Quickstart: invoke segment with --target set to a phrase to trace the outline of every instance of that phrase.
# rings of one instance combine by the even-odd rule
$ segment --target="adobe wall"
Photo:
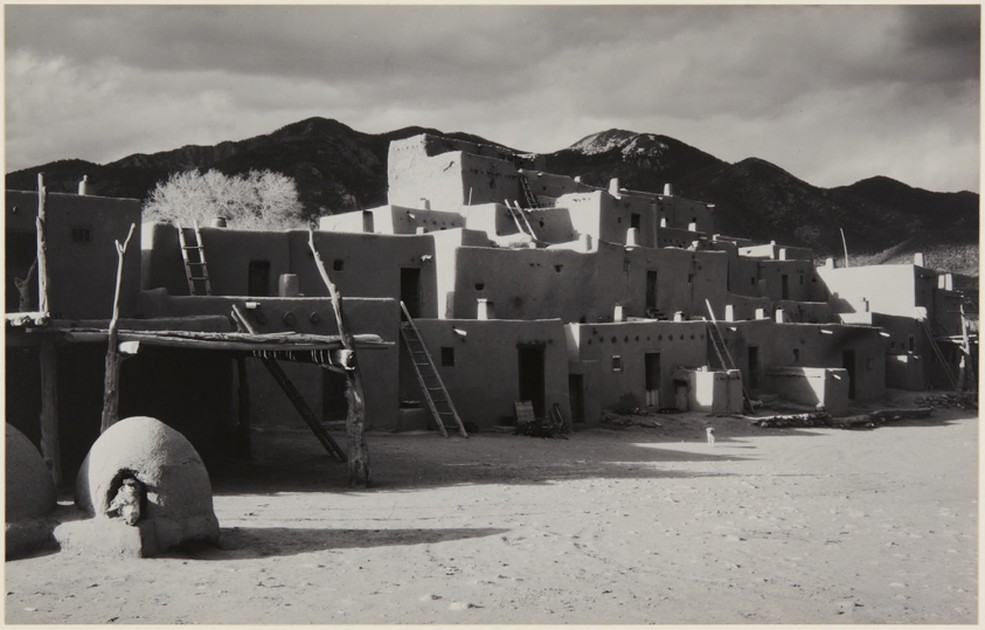
[[[137,291],[140,285],[140,257],[138,253],[141,236],[140,202],[136,200],[55,193],[48,193],[46,197],[46,227],[48,283],[48,309],[55,318],[109,318],[112,313],[118,259],[115,241],[124,242],[131,224],[136,225],[124,265],[120,302],[121,316],[133,314],[138,305]],[[18,297],[13,277],[24,278],[36,256],[36,227],[38,201],[37,192],[5,191],[6,307],[11,311],[17,311]],[[32,303],[37,304],[37,271],[31,275]]]
[[[749,390],[769,391],[766,369],[785,367],[815,367],[844,368],[845,350],[854,351],[855,401],[879,400],[885,396],[886,378],[886,342],[876,327],[830,324],[776,323],[770,319],[731,323],[721,328],[729,350],[737,367],[743,371],[743,379]],[[757,348],[759,373],[753,376],[749,371],[749,347]]]
[[[598,189],[584,183],[575,181],[572,177],[536,171],[521,169],[521,174],[527,178],[531,192],[540,199],[544,197],[544,201],[551,201],[563,195],[582,192],[589,192]]]
[[[806,405],[823,406],[832,416],[842,416],[847,413],[849,404],[849,378],[847,370],[834,368],[785,367],[768,370],[771,391],[786,400]]]
[[[737,307],[737,317],[752,317],[754,310],[767,302],[731,296],[726,292],[727,256],[721,252],[697,252],[669,249],[636,248],[629,251],[624,247],[602,242],[596,252],[588,253],[559,249],[511,249],[463,247],[455,252],[454,296],[448,298],[452,306],[448,317],[473,318],[477,315],[476,300],[481,298],[494,302],[496,318],[517,319],[559,318],[570,322],[611,321],[615,305],[621,305],[625,316],[643,317],[646,313],[647,272],[656,272],[656,308],[669,317],[676,311],[706,316],[705,300],[710,301],[718,314],[723,314],[725,305],[730,302]]]
[[[765,289],[763,294],[775,302],[782,300],[805,301],[826,301],[827,295],[823,285],[818,282],[818,277],[812,262],[805,260],[764,260],[759,262],[759,280],[765,281]],[[787,276],[787,295],[783,296],[783,276]]]
[[[571,421],[568,393],[567,347],[562,322],[558,320],[515,321],[491,320],[454,320],[415,320],[416,324],[463,421],[471,422],[483,429],[498,424],[511,424],[514,413],[513,404],[520,396],[519,381],[518,346],[527,344],[541,346],[544,351],[545,411],[549,411],[555,403],[559,405],[565,418]],[[405,391],[404,398],[423,400],[415,382],[410,391]],[[455,365],[442,365],[442,348],[449,348]],[[400,365],[403,373],[412,374],[412,369],[405,351]],[[457,334],[454,329],[462,331],[465,335]]]
[[[635,322],[584,324],[568,324],[568,340],[577,359],[571,367],[572,371],[583,375],[585,416],[588,423],[597,422],[604,409],[621,405],[644,406],[646,401],[646,385],[645,356],[649,353],[659,353],[659,407],[673,407],[673,367],[698,367],[707,364],[706,324],[702,322],[649,321]]]
[[[319,231],[346,232],[364,232],[391,235],[415,235],[419,228],[427,232],[465,227],[464,217],[457,212],[447,212],[410,207],[387,205],[378,208],[320,217],[319,222]]]
[[[914,306],[926,306],[932,299],[933,287],[927,278],[918,286],[918,269],[912,264],[897,265],[879,265],[844,268],[836,268],[824,266],[816,268],[817,273],[827,289],[836,312],[864,312],[864,300],[868,300],[869,311],[909,317],[915,317]]]
[[[667,218],[667,227],[688,230],[691,223],[696,223],[696,232],[714,233],[714,211],[707,203],[678,197],[663,195],[657,195],[657,207],[658,218]]]
[[[422,198],[429,199],[432,209],[455,210],[468,201],[463,195],[463,162],[465,154],[460,151],[441,154],[433,157],[428,155],[425,148],[426,142],[422,136],[391,142],[388,152],[388,204],[412,207],[419,207]]]
[[[740,248],[740,255],[748,257],[759,258],[763,258],[771,260],[798,260],[813,261],[815,256],[813,250],[807,248],[791,246],[781,245],[772,242],[768,244],[747,245]]]

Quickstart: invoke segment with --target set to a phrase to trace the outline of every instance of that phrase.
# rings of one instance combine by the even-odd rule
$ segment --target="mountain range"
[[[835,188],[816,187],[766,161],[752,157],[732,164],[675,139],[661,135],[614,129],[590,135],[559,151],[543,155],[546,172],[581,176],[584,182],[605,187],[611,177],[618,177],[622,186],[637,190],[661,191],[665,183],[673,183],[675,195],[716,204],[716,226],[720,233],[813,248],[820,255],[842,255],[841,228],[844,232],[851,257],[869,262],[900,262],[911,258],[914,251],[924,251],[930,265],[971,276],[978,276],[979,195],[971,192],[944,193],[922,190],[880,175]],[[34,189],[38,172],[43,172],[49,191],[74,192],[82,175],[89,175],[91,194],[146,199],[157,183],[176,171],[213,168],[232,175],[255,169],[269,169],[294,177],[308,217],[384,205],[387,198],[387,152],[390,141],[425,133],[503,146],[474,135],[412,126],[382,134],[363,134],[338,121],[316,117],[293,123],[271,133],[239,141],[226,141],[213,146],[189,146],[152,154],[134,154],[104,165],[75,159],[52,162],[6,174],[7,189]]]

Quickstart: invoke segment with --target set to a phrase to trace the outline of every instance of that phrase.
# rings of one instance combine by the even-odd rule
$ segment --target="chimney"
[[[216,216],[212,221],[211,226],[217,228],[223,228],[227,227],[227,218],[222,216]]]
[[[766,313],[765,308],[756,308],[755,311],[754,318],[757,319],[765,319],[766,317]]]
[[[945,273],[944,276],[944,289],[949,291],[953,291],[953,273]]]
[[[622,305],[616,304],[614,307],[613,322],[621,322],[625,321],[624,310]]]
[[[581,183],[582,181],[582,176],[580,175],[576,175],[573,179],[575,183]]]
[[[611,178],[609,184],[608,191],[610,195],[618,197],[620,194],[620,182],[619,178]]]
[[[725,315],[724,320],[727,322],[731,322],[735,321],[734,306],[731,304],[727,304],[725,307]]]
[[[919,252],[914,254],[914,265],[922,267],[926,266],[925,265],[925,260],[923,252]]]
[[[626,248],[632,248],[639,247],[639,236],[638,238],[639,229],[634,227],[627,228],[626,241]]]
[[[673,196],[673,187],[671,183],[665,183],[664,186],[663,191],[663,195],[666,196]]]
[[[282,274],[279,276],[278,291],[278,296],[283,298],[286,297],[299,297],[299,276],[296,274]]]
[[[485,298],[477,298],[477,320],[486,320],[494,318],[493,303]]]
[[[775,323],[784,323],[786,320],[784,309],[778,307],[775,312]]]
[[[78,195],[84,196],[89,194],[89,183],[88,176],[85,174],[78,184]]]
[[[825,259],[824,267],[827,268],[834,269],[835,267],[835,260],[833,257],[829,257]]]
[[[673,315],[673,321],[678,322],[683,322],[684,320],[684,315],[682,311],[675,311]]]
[[[667,218],[665,217],[661,217],[660,220],[659,227],[665,228],[668,227]]]
[[[697,231],[697,223],[693,221],[688,224],[688,231],[695,232]]]
[[[779,260],[783,261],[787,260],[787,248],[780,248],[779,251],[778,256]]]

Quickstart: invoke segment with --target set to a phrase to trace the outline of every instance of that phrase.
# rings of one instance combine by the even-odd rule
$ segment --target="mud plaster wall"
[[[642,406],[646,401],[645,378],[645,354],[660,353],[660,380],[659,407],[672,406],[674,391],[672,371],[674,367],[698,367],[707,364],[706,343],[706,324],[702,322],[677,322],[651,321],[596,324],[570,324],[569,342],[574,346],[578,358],[572,370],[584,374],[584,405],[586,421],[597,422],[603,410],[629,400],[635,405]],[[618,356],[621,370],[614,369],[613,356]]]
[[[792,323],[778,324],[770,320],[757,320],[749,322],[738,322],[722,327],[722,333],[736,366],[743,371],[743,378],[748,388],[754,389],[753,384],[758,380],[758,391],[769,391],[766,369],[781,367],[819,367],[842,368],[845,350],[853,350],[855,354],[855,400],[874,400],[884,396],[886,383],[885,366],[886,343],[877,328],[829,324],[821,325]],[[758,348],[759,373],[755,379],[749,372],[749,349],[752,345]]]
[[[687,230],[692,222],[696,223],[696,231],[710,233],[714,233],[714,211],[704,202],[669,196],[658,196],[656,206],[658,215],[657,219],[659,225],[659,218],[667,217],[667,227]]]
[[[577,235],[571,220],[570,211],[565,208],[543,208],[530,211],[526,216],[535,235],[539,240],[552,244],[565,243],[577,240]]]
[[[479,204],[493,202],[519,202],[522,198],[516,167],[510,162],[490,157],[478,156],[466,153],[462,155],[461,162],[462,178],[461,205],[469,203],[470,198],[472,204]]]
[[[597,189],[586,184],[576,181],[571,177],[567,176],[527,170],[521,170],[522,174],[527,178],[531,191],[538,197],[556,198],[566,194],[592,191]]]
[[[845,415],[849,402],[848,372],[844,369],[824,368],[782,368],[769,371],[770,390],[786,400],[809,405],[823,405],[834,416]]]
[[[444,212],[413,207],[388,205],[368,210],[351,212],[319,218],[319,230],[334,232],[364,232],[391,235],[395,234],[408,235],[416,234],[417,228],[422,228],[427,232],[464,227],[464,218],[456,212]]]
[[[775,302],[782,300],[807,301],[826,301],[826,292],[820,282],[811,261],[792,260],[780,261],[767,260],[759,262],[759,279],[765,281],[765,295]],[[787,276],[788,295],[783,297],[783,276]]]
[[[463,209],[466,227],[471,230],[481,231],[490,236],[515,234],[520,231],[510,212],[503,203],[485,203],[483,204],[474,204]]]
[[[467,197],[463,197],[463,164],[464,154],[460,152],[451,152],[431,157],[426,154],[421,137],[391,142],[388,153],[388,204],[411,207],[419,207],[421,198],[429,199],[432,209],[441,210],[456,210],[467,201]]]
[[[914,317],[914,306],[925,306],[932,301],[934,283],[928,278],[918,285],[918,273],[931,274],[912,265],[881,265],[866,267],[836,268],[822,267],[817,268],[817,272],[830,294],[836,312],[859,312],[863,310],[862,299],[867,299],[872,312]]]
[[[568,394],[567,349],[562,322],[558,320],[493,321],[461,320],[417,320],[418,328],[462,419],[483,428],[499,424],[507,417],[511,424],[514,413],[513,404],[520,396],[519,381],[518,346],[525,344],[540,345],[544,350],[545,411],[549,411],[555,403],[560,405],[563,414],[570,422],[571,416]],[[454,366],[442,365],[442,348],[449,348],[454,355]],[[415,383],[410,398],[422,400]],[[411,369],[406,355],[402,360],[403,372]],[[454,329],[464,331],[466,336],[455,334]]]
[[[120,310],[123,315],[132,314],[138,305],[137,292],[140,281],[140,202],[136,200],[49,193],[46,199],[46,226],[48,283],[48,310],[57,318],[107,318],[111,317],[118,260],[115,239],[124,242],[131,224],[136,226],[124,265]],[[16,311],[17,293],[12,277],[24,278],[36,254],[36,228],[38,199],[36,192],[6,191],[5,225],[8,262],[5,266],[7,302]],[[37,272],[31,276],[33,303],[37,300]]]

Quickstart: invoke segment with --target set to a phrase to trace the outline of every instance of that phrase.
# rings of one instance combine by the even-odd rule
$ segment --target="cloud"
[[[253,136],[311,115],[331,116],[361,131],[380,132],[412,124],[472,132],[509,145],[543,152],[559,149],[590,133],[612,127],[668,134],[731,161],[757,154],[817,184],[836,185],[882,172],[878,153],[889,147],[894,158],[908,155],[913,168],[899,167],[899,179],[921,185],[923,155],[939,151],[938,164],[954,164],[948,181],[977,182],[977,161],[959,161],[940,140],[959,137],[961,147],[978,145],[979,8],[891,6],[629,6],[10,6],[6,7],[8,167],[25,166],[73,154],[104,162],[136,150],[151,151]],[[846,146],[873,160],[845,159]]]

